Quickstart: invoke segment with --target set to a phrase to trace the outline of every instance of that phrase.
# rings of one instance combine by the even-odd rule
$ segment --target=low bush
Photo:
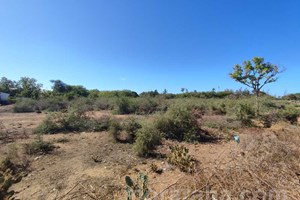
[[[133,101],[132,101],[128,98],[122,97],[124,98],[119,98],[116,103],[115,110],[115,114],[129,114],[134,113],[136,109],[134,105]]]
[[[148,124],[144,124],[141,129],[140,128],[137,132],[136,140],[134,144],[134,149],[140,157],[141,156],[148,156],[152,153],[156,146],[160,144],[162,139],[162,133],[156,128],[152,125]]]
[[[213,114],[218,115],[226,115],[227,111],[226,110],[226,105],[223,103],[219,106],[212,105],[211,108]]]
[[[156,99],[138,98],[128,98],[122,97],[124,98],[120,98],[116,101],[115,112],[117,114],[133,114],[144,115],[153,113],[162,108],[159,108],[159,105]]]
[[[240,121],[243,126],[248,127],[252,126],[252,120],[255,116],[255,112],[253,108],[253,107],[246,103],[240,103],[236,112],[236,116],[239,121]]]
[[[15,105],[14,106],[14,112],[18,113],[22,113],[33,112],[37,110],[38,109],[37,100],[30,99],[26,98],[21,98],[23,99],[18,99]]]
[[[41,99],[37,101],[37,107],[39,111],[45,110],[51,112],[59,111],[68,108],[69,102],[68,102],[62,98],[58,97],[50,97],[52,98],[47,98]]]
[[[51,98],[46,98],[37,100],[26,98],[22,98],[17,100],[15,105],[14,106],[14,112],[20,113],[33,112],[37,112],[45,110],[50,112],[59,111],[67,108],[69,104],[70,103],[66,101],[61,98],[57,97],[53,97]]]
[[[93,131],[103,131],[108,129],[109,127],[110,119],[107,115],[99,119],[94,119],[85,113],[80,112],[82,111],[76,111],[74,110],[70,112],[61,112],[53,113],[49,114],[43,122],[37,127],[34,130],[35,133],[46,134],[52,134],[62,132],[72,132]]]
[[[105,115],[104,115],[98,119],[93,120],[92,119],[90,124],[93,129],[93,131],[107,131],[110,127],[111,120],[111,116]]]
[[[201,140],[200,135],[201,130],[198,122],[198,118],[201,117],[201,116],[194,112],[192,107],[191,106],[181,105],[173,105],[163,116],[159,117],[155,120],[155,124],[156,128],[164,134],[167,139],[172,139],[180,141],[188,141],[188,142]]]
[[[72,112],[83,113],[85,113],[89,111],[93,111],[93,101],[90,99],[83,97],[79,97],[81,98],[77,98],[73,100],[69,106],[69,109],[68,110]]]
[[[39,135],[37,139],[31,143],[27,144],[25,144],[25,150],[28,155],[37,154],[45,154],[49,153],[54,150],[55,146],[50,142],[46,142],[41,138],[43,137]]]
[[[233,131],[231,130],[236,130],[240,128],[241,128],[241,123],[233,118],[232,118],[221,116],[214,115],[210,116],[204,116],[202,122],[202,126],[205,128],[213,129],[217,129],[220,134],[225,136],[224,133],[227,133]]]
[[[133,105],[136,114],[142,115],[154,113],[157,110],[158,104],[155,100],[156,99],[142,98],[138,98],[140,99],[135,99],[134,103],[134,107]]]
[[[297,124],[298,120],[298,118],[300,115],[300,111],[298,109],[293,106],[287,106],[285,109],[280,112],[280,116],[285,120],[291,123],[292,124]]]
[[[45,120],[41,123],[34,129],[34,133],[41,134],[52,134],[57,133],[61,131],[61,127],[59,125],[55,120],[55,119],[58,114],[59,113],[54,113],[56,114],[51,114],[47,116]],[[61,112],[60,114],[62,114]]]
[[[273,111],[266,113],[260,116],[260,118],[263,124],[264,128],[269,128],[280,119],[280,117],[278,113],[279,112]]]
[[[127,138],[128,138],[127,140],[131,143],[133,143],[134,142],[136,138],[136,134],[139,129],[142,128],[141,124],[138,122],[136,118],[130,117],[126,119],[125,119],[122,124],[122,128],[127,134]]]
[[[114,108],[114,104],[113,99],[106,98],[100,97],[98,98],[93,100],[93,104],[94,110],[112,110]]]
[[[114,142],[115,140],[115,142],[119,141],[119,137],[122,129],[121,122],[120,124],[119,120],[115,119],[111,119],[110,121],[109,132],[110,135]]]

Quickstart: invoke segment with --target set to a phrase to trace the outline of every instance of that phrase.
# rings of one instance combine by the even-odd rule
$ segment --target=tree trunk
[[[255,112],[256,116],[259,116],[259,106],[260,108],[259,103],[259,97],[260,91],[256,91],[256,114]]]

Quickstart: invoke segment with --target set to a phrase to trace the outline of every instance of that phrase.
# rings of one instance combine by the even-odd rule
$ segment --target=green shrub
[[[37,133],[44,134],[53,134],[61,131],[61,127],[59,125],[55,120],[55,116],[58,114],[50,114],[52,115],[48,115],[45,120],[34,129],[34,133],[39,134]]]
[[[55,146],[50,142],[45,142],[40,135],[39,135],[37,139],[31,143],[27,144],[25,144],[25,149],[26,153],[30,155],[35,154],[46,154],[54,150]]]
[[[95,125],[95,121],[90,119],[88,116],[83,113],[79,113],[72,111],[74,112],[67,113],[58,113],[57,124],[58,122],[58,127],[60,127],[61,132],[74,132],[89,131],[93,131],[94,129],[93,125]]]
[[[142,127],[140,123],[134,118],[132,117],[128,117],[130,118],[125,119],[122,124],[123,130],[126,131],[126,132],[128,136],[128,140],[131,144],[132,143],[135,141],[137,131]]]
[[[247,127],[252,126],[252,120],[255,116],[255,112],[253,108],[253,107],[246,103],[240,103],[236,114],[237,119],[241,122],[242,125]]]
[[[115,140],[115,142],[119,141],[119,137],[122,129],[121,122],[120,124],[119,120],[115,119],[111,119],[110,121],[109,132],[110,135],[114,142]]]
[[[270,128],[272,125],[273,124],[277,122],[279,120],[280,116],[279,117],[278,112],[272,111],[271,112],[261,115],[260,118],[263,124],[264,128]]]
[[[137,98],[127,98],[123,97],[116,100],[115,113],[118,114],[137,114],[141,115],[150,114],[158,110],[158,104],[155,99]]]
[[[59,111],[68,108],[69,102],[66,101],[61,98],[57,97],[50,97],[52,98],[47,98],[41,99],[37,101],[37,106],[40,111],[45,110],[51,112]]]
[[[192,107],[183,105],[175,105],[170,108],[162,117],[158,117],[155,122],[155,125],[157,129],[163,133],[167,139],[174,139],[180,141],[188,141],[188,142],[201,140],[200,135],[201,130],[197,120],[198,120],[199,115],[193,111]]]
[[[134,149],[140,157],[141,156],[149,156],[155,148],[156,146],[160,144],[162,139],[162,135],[158,129],[157,129],[152,125],[148,124],[144,124],[141,129],[138,130],[136,140],[134,144]]]
[[[14,106],[14,112],[19,113],[23,113],[32,112],[36,111],[38,107],[37,100],[35,100],[27,98],[21,98],[20,100],[19,98]]]
[[[111,121],[111,117],[107,115],[105,115],[100,118],[95,120],[90,120],[91,122],[91,127],[95,127],[93,129],[93,131],[105,131],[109,130]]]
[[[102,97],[101,99],[101,97],[94,100],[94,110],[112,110],[114,107],[113,99],[105,98]]]
[[[93,111],[93,104],[92,100],[84,97],[79,97],[81,98],[74,99],[71,103],[69,107],[69,111],[74,112],[81,113],[85,113],[89,111]]]
[[[122,97],[123,98],[119,98],[116,103],[115,112],[117,114],[129,114],[134,113],[136,109],[133,102],[128,98]]]
[[[158,106],[158,104],[154,99],[144,98],[138,98],[140,99],[135,99],[134,103],[134,107],[133,105],[136,114],[144,115],[145,114],[150,114],[156,111]]]
[[[293,106],[287,106],[285,109],[280,112],[280,116],[285,120],[291,123],[292,124],[297,124],[298,120],[298,118],[300,115],[300,113],[298,109]]]
[[[226,115],[227,111],[226,110],[226,105],[223,103],[219,106],[212,105],[211,107],[212,111],[213,114],[220,115]]]
[[[34,130],[35,133],[48,134],[52,134],[62,132],[71,132],[94,131],[103,131],[108,129],[109,125],[109,117],[105,116],[97,120],[92,118],[86,113],[81,110],[78,111],[74,110],[70,112],[62,112],[52,113],[46,117],[46,119],[37,127]]]
[[[36,100],[25,98],[18,99],[14,107],[14,112],[20,113],[25,112],[35,112],[45,110],[52,112],[57,111],[59,111],[67,108],[69,103],[65,101],[61,98],[55,97],[51,97],[53,98],[48,98]]]
[[[299,93],[298,95],[292,94],[288,94],[290,95],[286,95],[281,98],[284,100],[298,100],[299,98]]]

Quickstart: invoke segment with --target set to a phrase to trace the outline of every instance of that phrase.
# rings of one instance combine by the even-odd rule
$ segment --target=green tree
[[[259,98],[261,91],[261,90],[265,85],[270,83],[275,82],[279,79],[277,75],[282,72],[284,70],[280,70],[278,66],[268,62],[264,62],[264,58],[260,57],[254,57],[252,60],[244,61],[242,65],[235,65],[231,74],[230,72],[230,77],[236,81],[241,83],[253,89],[254,92],[256,96],[256,115],[259,115]]]
[[[71,87],[62,81],[60,80],[50,80],[51,83],[53,83],[53,87],[52,85],[53,92],[57,94],[58,93],[64,93],[69,92],[71,88],[69,88]]]
[[[16,82],[8,79],[9,78],[3,77],[0,80],[0,92],[2,92],[9,93],[11,97],[12,96],[15,96],[17,94],[18,90],[18,86]]]
[[[39,83],[38,84],[36,79],[27,77],[21,77],[21,78],[18,82],[19,87],[20,91],[19,96],[23,97],[32,98],[36,99],[40,97],[42,86],[43,85]]]

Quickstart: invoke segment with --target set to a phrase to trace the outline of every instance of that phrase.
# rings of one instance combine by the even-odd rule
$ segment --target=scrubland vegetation
[[[1,90],[10,93],[11,97],[6,104],[13,104],[12,115],[24,113],[41,116],[41,121],[30,129],[9,129],[10,124],[2,123],[0,131],[1,151],[7,153],[1,156],[2,162],[0,169],[0,199],[7,199],[17,194],[10,188],[22,182],[22,178],[39,168],[38,164],[31,168],[30,163],[38,163],[41,156],[50,156],[45,158],[60,160],[57,165],[64,162],[60,157],[68,158],[68,148],[76,150],[69,152],[71,155],[84,154],[82,159],[94,168],[99,165],[101,169],[98,173],[106,173],[105,170],[111,170],[121,178],[117,181],[95,178],[90,174],[84,181],[94,180],[95,182],[77,182],[74,186],[63,183],[56,191],[55,199],[83,198],[88,199],[224,199],[300,199],[300,192],[300,130],[299,126],[300,106],[298,94],[291,94],[280,98],[271,96],[260,91],[251,92],[247,90],[232,91],[188,92],[183,89],[181,94],[169,94],[166,90],[161,93],[157,91],[144,92],[140,94],[132,91],[108,91],[88,90],[81,86],[70,86],[59,80],[53,80],[53,91],[43,91],[35,79],[23,78],[18,82],[2,78],[0,85]],[[80,149],[87,141],[85,134],[89,134],[95,138],[102,137],[98,141],[94,139],[89,140],[87,149]],[[22,195],[31,195],[27,199],[36,199],[40,197],[27,193],[25,188]],[[127,160],[117,163],[128,155],[133,161],[129,164]],[[150,182],[163,183],[162,188],[158,188]],[[217,153],[209,154],[207,148],[211,150],[216,149]],[[241,74],[235,74],[236,79],[240,79]],[[108,182],[110,187],[101,187]],[[234,135],[239,137],[238,141],[233,139]],[[63,133],[64,137],[55,138]],[[92,151],[102,147],[101,151]],[[101,135],[108,135],[107,140]],[[170,181],[164,184],[165,179]],[[110,161],[111,164],[103,166]],[[43,194],[45,198],[49,194]]]

